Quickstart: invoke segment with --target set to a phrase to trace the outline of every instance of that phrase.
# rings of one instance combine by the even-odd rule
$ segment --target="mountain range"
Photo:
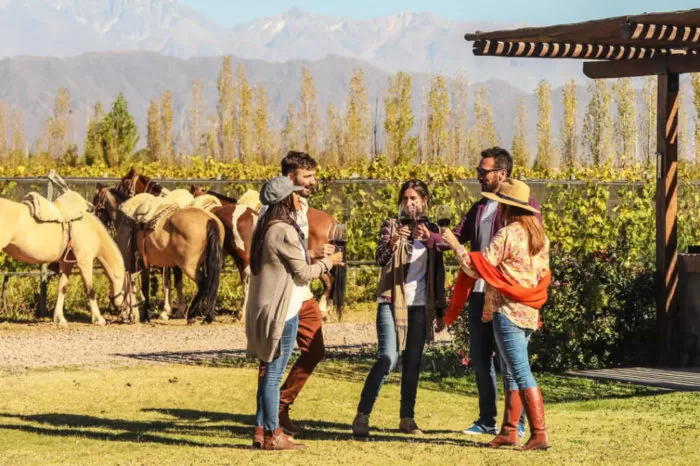
[[[324,17],[293,8],[273,17],[262,18],[230,28],[217,25],[183,4],[173,0],[0,0],[0,101],[20,110],[30,142],[41,136],[45,119],[51,114],[54,99],[60,87],[69,89],[73,114],[73,137],[80,145],[93,107],[99,100],[106,109],[119,92],[124,93],[145,142],[146,111],[149,101],[169,88],[173,93],[176,131],[183,125],[186,108],[189,104],[193,79],[203,82],[207,115],[216,111],[216,81],[221,65],[221,55],[233,54],[234,67],[243,62],[251,84],[266,87],[272,125],[280,127],[288,104],[298,102],[302,70],[308,67],[317,88],[320,115],[323,119],[328,104],[343,107],[353,69],[363,68],[370,106],[379,104],[378,117],[382,121],[382,100],[389,76],[402,69],[413,74],[414,112],[420,125],[421,103],[435,73],[466,76],[470,84],[470,96],[474,96],[474,85],[486,85],[501,143],[509,147],[514,127],[516,98],[524,96],[529,117],[529,144],[534,145],[537,108],[532,92],[540,79],[547,79],[553,86],[552,127],[556,133],[562,113],[560,86],[570,77],[582,80],[580,61],[474,57],[463,36],[464,32],[524,26],[520,24],[448,21],[430,13],[404,12],[395,16],[363,20]],[[583,115],[588,98],[583,80],[579,93],[579,116]]]
[[[360,20],[322,16],[292,8],[275,16],[261,18],[232,27],[225,27],[208,20],[191,8],[174,0],[0,0],[0,58],[21,55],[71,57],[87,52],[121,50],[145,50],[183,59],[201,56],[217,56],[228,54],[245,59],[256,59],[274,62],[297,60],[315,61],[334,55],[360,60],[392,73],[401,70],[411,72],[454,74],[465,73],[473,80],[504,79],[525,90],[531,90],[539,80],[545,77],[555,85],[560,85],[570,76],[581,78],[580,63],[557,60],[533,60],[473,57],[470,44],[462,38],[466,32],[524,26],[524,24],[447,20],[434,14],[406,11],[394,16]]]

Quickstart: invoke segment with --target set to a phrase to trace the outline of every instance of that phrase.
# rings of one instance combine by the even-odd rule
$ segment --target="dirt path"
[[[140,325],[136,326],[112,325],[100,328],[82,324],[73,324],[67,329],[57,329],[52,324],[24,325],[11,325],[0,328],[0,372],[20,372],[30,369],[72,366],[107,367],[143,364],[189,362],[227,356],[243,357],[246,343],[244,326],[240,324],[220,324],[187,326],[182,322],[171,322],[167,324]],[[330,323],[324,325],[324,336],[327,347],[354,351],[364,346],[376,344],[376,332],[374,324],[364,323]],[[440,340],[449,340],[449,335],[445,332],[438,336]]]

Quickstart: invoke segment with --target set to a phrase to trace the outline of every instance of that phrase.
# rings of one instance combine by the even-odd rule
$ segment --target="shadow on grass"
[[[231,437],[241,440],[252,439],[255,420],[254,415],[249,415],[181,409],[144,409],[143,412],[153,412],[175,417],[174,421],[134,421],[64,413],[27,415],[0,413],[0,430],[13,430],[54,437],[59,436],[103,441],[149,443],[174,446],[250,449],[247,445],[216,442],[210,443],[184,438],[174,438],[166,435],[190,436]],[[299,440],[328,441],[348,441],[353,439],[350,424],[339,423],[317,420],[298,420],[305,432],[298,436]],[[480,443],[463,439],[431,437],[434,435],[456,433],[449,431],[426,431],[426,435],[418,437],[407,437],[397,433],[392,435],[376,429],[372,433],[371,442],[395,442],[423,444],[481,447]],[[27,424],[12,422],[5,423],[4,420],[16,420]],[[209,423],[219,423],[216,425],[202,425],[202,421]]]
[[[168,437],[161,434],[186,435],[212,436],[216,431],[222,432],[222,436],[231,431],[225,426],[200,426],[158,421],[131,421],[116,419],[108,419],[91,416],[62,413],[51,414],[21,415],[5,413],[0,413],[0,430],[14,430],[50,436],[76,437],[102,441],[153,443],[165,445],[174,445],[221,448],[235,448],[248,449],[246,445],[223,443],[211,443],[199,442],[189,439]],[[3,419],[11,419],[40,425],[36,425],[9,423],[3,423]],[[104,432],[89,429],[104,429],[110,431]]]
[[[182,409],[145,409],[144,411],[173,416],[188,422],[200,421],[233,423],[232,431],[234,435],[246,438],[251,438],[255,424],[255,416],[232,413],[227,413]],[[341,423],[319,420],[298,419],[294,421],[303,429],[303,433],[297,436],[298,441],[308,440],[319,441],[346,441],[353,440],[350,423]],[[448,438],[436,438],[429,435],[452,434],[457,434],[457,431],[435,430],[424,431],[426,435],[410,437],[398,433],[394,435],[383,433],[387,431],[373,429],[371,436],[371,441],[418,443],[441,445],[453,445],[479,447],[484,445],[471,440]]]
[[[547,403],[558,403],[629,398],[664,394],[671,392],[657,388],[611,381],[600,381],[547,373],[535,373],[535,377],[542,389]],[[470,396],[478,396],[474,371],[450,360],[446,360],[438,345],[431,350],[427,350],[422,359],[421,389],[460,394]],[[376,360],[376,345],[339,345],[327,347],[325,359],[314,371],[314,376],[354,383],[362,383]],[[180,352],[167,352],[140,354],[119,354],[134,359],[167,363],[229,368],[257,368],[257,361],[246,358],[244,350],[219,350],[214,351]],[[400,384],[401,364],[388,378],[386,384]],[[299,353],[295,351],[291,361],[295,360]]]

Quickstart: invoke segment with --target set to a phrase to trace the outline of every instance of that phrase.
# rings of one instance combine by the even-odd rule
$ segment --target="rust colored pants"
[[[325,348],[322,330],[322,318],[320,309],[315,299],[309,299],[303,303],[299,313],[299,322],[297,336],[297,344],[301,354],[292,367],[287,378],[281,388],[280,403],[280,408],[287,408],[292,405],[316,366],[325,357]],[[259,372],[260,379],[264,374],[264,365],[260,365]]]

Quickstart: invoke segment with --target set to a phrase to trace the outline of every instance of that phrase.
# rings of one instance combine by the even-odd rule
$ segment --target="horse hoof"
[[[170,318],[168,313],[164,311],[160,313],[160,319],[164,321],[168,321]]]
[[[59,320],[55,321],[55,325],[59,328],[60,328],[64,329],[68,327],[67,321],[64,318],[63,320]]]
[[[195,318],[188,318],[187,321],[187,325],[191,325],[196,323],[197,321],[197,319]]]
[[[101,318],[93,322],[94,325],[101,326],[105,326],[106,324],[106,322],[104,318]]]

